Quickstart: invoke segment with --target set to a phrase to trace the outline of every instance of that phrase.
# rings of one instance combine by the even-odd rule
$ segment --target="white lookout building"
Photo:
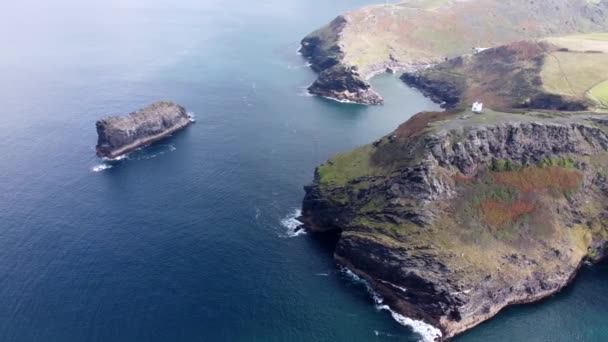
[[[472,106],[472,111],[477,114],[481,114],[483,111],[483,103],[478,101],[476,101]]]

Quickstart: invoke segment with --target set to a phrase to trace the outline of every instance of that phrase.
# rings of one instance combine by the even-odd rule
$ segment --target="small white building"
[[[472,111],[477,114],[481,114],[483,111],[483,103],[478,101],[476,101],[472,106]]]
[[[478,47],[474,47],[473,49],[476,54],[484,51],[489,49],[490,48]]]

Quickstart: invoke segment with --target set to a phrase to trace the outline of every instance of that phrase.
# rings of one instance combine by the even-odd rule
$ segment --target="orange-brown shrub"
[[[577,189],[581,183],[582,177],[578,171],[560,167],[553,166],[544,168],[536,167],[530,167],[519,170],[494,173],[491,175],[496,183],[513,187],[522,192],[530,192],[540,190],[550,189],[564,191],[572,191]]]
[[[459,172],[455,172],[451,177],[453,181],[457,184],[470,184],[473,180],[475,178],[468,176],[466,176]]]
[[[510,203],[503,202],[492,199],[488,199],[480,204],[481,209],[484,222],[492,226],[497,227],[512,223],[524,215],[532,213],[536,208],[533,202],[517,200]]]

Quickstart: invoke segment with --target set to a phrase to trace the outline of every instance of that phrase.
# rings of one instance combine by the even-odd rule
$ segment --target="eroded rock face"
[[[108,117],[97,121],[96,125],[98,136],[98,142],[96,148],[97,156],[107,158],[115,158],[136,149],[154,142],[188,126],[192,121],[184,107],[171,102],[158,102],[125,116],[118,116]]]
[[[367,81],[363,79],[355,69],[341,66],[335,66],[321,72],[319,77],[308,89],[311,94],[328,98],[343,102],[356,103],[366,105],[378,105],[383,104],[383,98],[374,90],[371,87]]]
[[[314,183],[307,187],[303,207],[303,219],[310,232],[341,231],[341,237],[335,252],[337,262],[366,279],[392,309],[403,315],[431,324],[443,332],[441,339],[449,339],[492,317],[506,306],[540,300],[560,290],[573,279],[584,260],[600,260],[606,256],[608,228],[605,223],[607,191],[605,168],[608,164],[608,129],[604,117],[580,116],[545,118],[511,117],[505,113],[505,121],[492,124],[452,121],[429,123],[418,136],[403,127],[372,145],[338,156],[317,169]],[[399,135],[406,130],[410,136]]]

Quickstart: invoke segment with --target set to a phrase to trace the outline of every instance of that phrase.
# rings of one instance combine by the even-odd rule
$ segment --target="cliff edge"
[[[97,156],[107,158],[115,158],[141,147],[148,145],[188,126],[192,121],[184,107],[171,102],[157,102],[142,109],[124,116],[114,116],[105,118],[97,121],[96,126],[98,137],[98,142],[96,148]]]
[[[590,113],[575,114],[540,112],[507,113],[496,112],[460,119],[462,113],[448,112],[419,113],[389,135],[371,144],[333,158],[316,170],[313,184],[306,187],[302,219],[309,232],[339,231],[341,235],[335,253],[336,261],[367,281],[391,309],[401,315],[424,322],[439,329],[436,340],[449,339],[494,316],[506,306],[536,301],[551,295],[570,283],[585,260],[598,261],[606,256],[608,243],[607,209],[608,189],[608,116]]]

